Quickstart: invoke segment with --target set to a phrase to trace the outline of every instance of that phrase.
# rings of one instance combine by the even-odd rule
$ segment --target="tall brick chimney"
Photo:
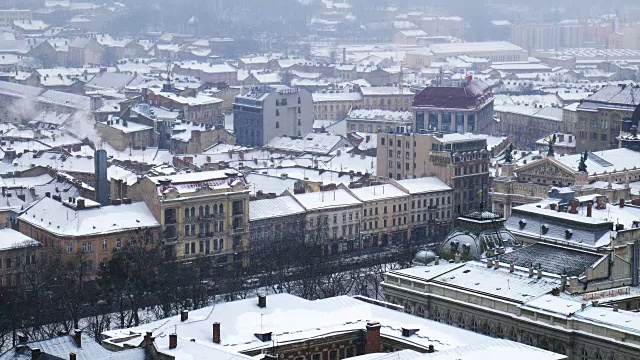
[[[619,198],[619,206],[620,208],[624,208],[625,206],[625,199],[621,198],[620,200]]]
[[[590,203],[588,203],[587,206],[587,217],[592,217],[593,205]]]
[[[188,320],[188,311],[186,310],[182,310],[180,314],[180,318],[181,322],[183,322],[187,320]]]
[[[170,334],[169,337],[169,349],[175,349],[177,346],[177,334]]]
[[[264,294],[259,294],[258,297],[258,306],[261,308],[266,308],[266,295]]]
[[[42,353],[41,349],[37,348],[33,348],[32,350],[31,348],[31,359],[34,360],[38,360],[40,357]]]
[[[214,343],[219,344],[221,343],[221,332],[220,323],[218,322],[214,322],[212,328],[212,338]]]
[[[366,326],[367,336],[366,334],[365,354],[377,353],[381,351],[381,340],[380,336],[381,326],[379,322],[368,322]]]

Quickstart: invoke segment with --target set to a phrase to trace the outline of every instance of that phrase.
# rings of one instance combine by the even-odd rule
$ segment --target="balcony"
[[[246,230],[242,227],[238,227],[240,228],[235,228],[232,230],[234,234],[241,233],[242,233]]]

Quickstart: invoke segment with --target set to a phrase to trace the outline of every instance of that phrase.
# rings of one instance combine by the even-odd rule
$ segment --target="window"
[[[184,251],[185,255],[189,255],[189,249],[190,251],[189,243],[185,243],[184,246]]]
[[[5,262],[7,270],[8,269],[12,267],[12,258],[6,258]]]
[[[108,247],[107,240],[105,239],[103,239],[102,244],[102,250],[107,250],[107,245]]]
[[[383,209],[383,213],[386,214],[388,213],[387,208],[387,206],[384,206]]]
[[[73,243],[68,243],[67,246],[67,253],[71,254],[72,252],[73,254]]]
[[[346,222],[347,220],[346,213],[343,213],[342,216],[342,217],[343,220],[341,221]]]
[[[337,217],[338,219],[337,215],[333,215],[333,224],[337,224]]]
[[[205,207],[205,215],[208,216],[210,215],[210,207],[211,206],[207,205]]]
[[[276,109],[276,114],[274,115],[279,116],[280,114],[279,109]]]
[[[84,253],[88,253],[92,252],[92,242],[88,241],[90,242],[83,242],[82,246],[82,250]]]
[[[191,207],[190,212],[190,216],[193,218],[195,218],[195,207]]]
[[[329,353],[329,360],[338,360],[338,351],[336,350],[331,350]]]
[[[191,244],[191,253],[195,254],[196,252],[196,244],[197,243],[193,242]]]
[[[224,213],[224,206],[225,205],[221,204],[219,206],[219,213],[222,214]]]
[[[202,253],[204,252],[204,241],[200,241],[199,244],[199,252]]]
[[[186,236],[190,236],[190,227],[189,225],[185,225],[184,228],[185,237]]]
[[[385,143],[385,138],[381,138],[381,145],[383,145],[384,147]]]
[[[210,240],[206,240],[205,243],[205,254],[209,254],[211,249],[210,248]]]
[[[185,208],[184,211],[184,217],[187,218],[189,217],[189,208]]]
[[[278,129],[279,127],[279,122],[277,121],[276,120],[275,127],[276,128]]]
[[[122,240],[118,238],[116,241],[116,247],[119,251],[122,247]]]

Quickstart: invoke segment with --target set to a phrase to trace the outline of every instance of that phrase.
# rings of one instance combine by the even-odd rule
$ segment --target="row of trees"
[[[313,236],[293,233],[273,239],[268,245],[250,254],[251,266],[247,269],[220,267],[208,256],[181,262],[167,259],[163,245],[153,241],[147,233],[127,241],[128,245],[116,253],[110,261],[100,265],[97,278],[91,278],[87,254],[79,252],[71,256],[56,248],[38,249],[36,264],[21,263],[19,270],[22,287],[0,289],[0,350],[17,344],[19,336],[26,336],[29,341],[49,338],[68,333],[75,328],[81,328],[97,339],[103,331],[115,328],[125,328],[178,314],[181,310],[201,308],[217,301],[229,301],[254,296],[258,289],[275,293],[288,293],[310,299],[315,299],[343,295],[361,295],[381,299],[380,286],[385,272],[395,268],[409,265],[416,248],[411,244],[373,253],[356,252],[345,255],[325,256],[320,245],[327,231],[322,224]]]
[[[75,328],[84,328],[97,337],[101,332],[110,328],[135,326],[148,319],[162,318],[176,314],[183,308],[201,307],[209,303],[209,297],[204,279],[211,276],[214,268],[207,259],[197,259],[187,264],[165,260],[162,247],[149,241],[150,237],[146,234],[131,240],[130,245],[115,254],[111,260],[99,266],[97,279],[93,277],[88,254],[80,252],[70,256],[57,248],[42,248],[30,250],[36,253],[36,263],[20,263],[17,276],[20,280],[20,286],[0,289],[0,349],[16,344],[20,336],[26,336],[28,340],[45,339],[68,333]]]

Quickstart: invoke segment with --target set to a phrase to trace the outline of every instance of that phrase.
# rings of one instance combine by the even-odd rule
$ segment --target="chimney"
[[[220,323],[218,322],[214,322],[212,328],[212,338],[214,343],[219,344],[221,343],[220,330]]]
[[[625,200],[622,198],[620,199],[619,200],[619,206],[621,209],[624,208],[625,204]]]
[[[554,211],[556,210],[557,204],[553,203],[551,204],[550,205],[550,209]]]
[[[512,262],[509,267],[509,272],[512,273],[515,271],[515,266]]]
[[[500,268],[499,260],[497,259],[495,259],[494,262],[494,269],[496,269],[496,270]]]
[[[31,350],[31,359],[34,360],[38,360],[40,357],[42,353],[40,349],[38,348],[34,348],[32,349]]]
[[[434,263],[435,265],[439,265],[439,260],[440,260],[439,256],[435,256]]]
[[[109,205],[109,184],[107,176],[107,154],[106,150],[96,150],[94,154],[94,162],[96,183],[95,184],[96,200],[101,206],[105,206]]]
[[[562,274],[561,277],[561,284],[563,288],[567,285],[567,280],[568,278],[566,274]]]
[[[70,352],[69,355],[69,360],[76,360],[76,353],[72,352]]]
[[[180,316],[181,322],[183,322],[187,320],[188,320],[188,311],[186,310],[182,310]]]
[[[577,201],[573,200],[569,203],[570,206],[569,213],[573,214],[577,214],[577,208],[579,204]]]
[[[76,208],[77,210],[81,210],[85,209],[85,200],[83,199],[77,199],[76,204]]]
[[[259,294],[258,297],[258,307],[262,308],[266,308],[266,295],[264,294]]]
[[[177,346],[177,334],[170,334],[169,337],[169,349],[175,349]]]
[[[619,309],[617,304],[613,304],[613,310],[614,312],[618,312]]]
[[[428,348],[427,353],[434,353],[435,351],[435,349],[433,344],[429,344],[431,345],[428,345]]]
[[[581,305],[581,309],[584,310],[586,309],[587,305],[588,304],[582,303]]]
[[[380,334],[381,326],[379,322],[368,322],[366,326],[367,336],[366,334],[365,354],[378,353],[381,351],[381,343]]]
[[[461,261],[461,255],[458,253],[456,253],[454,258],[454,262],[456,263],[460,263]]]
[[[487,268],[491,268],[493,265],[493,260],[491,259],[487,259]]]
[[[76,329],[74,330],[73,339],[77,347],[80,348],[82,347],[82,330],[78,329]]]
[[[588,203],[587,206],[587,217],[592,217],[592,209],[593,205],[590,203]]]
[[[45,192],[45,197],[50,198],[51,197],[51,193],[49,192]]]
[[[533,267],[529,267],[529,276],[531,279],[534,275],[534,271]]]
[[[153,341],[152,332],[146,332],[145,337],[144,335],[144,340],[143,345],[144,347],[148,347],[152,345],[153,343]]]
[[[537,278],[540,279],[541,279],[543,274],[541,269],[538,269],[537,272]]]

